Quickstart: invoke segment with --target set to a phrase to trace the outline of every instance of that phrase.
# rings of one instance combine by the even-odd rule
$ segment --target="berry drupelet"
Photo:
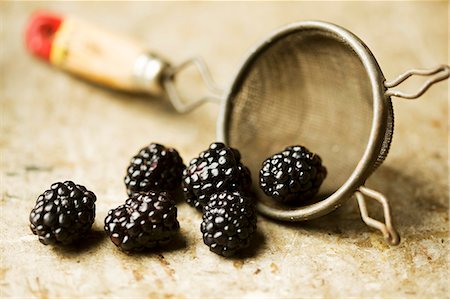
[[[232,192],[227,191],[212,195],[208,202],[203,208],[203,220],[201,224],[201,231],[203,235],[203,240],[205,244],[209,246],[211,251],[217,254],[227,257],[234,255],[238,251],[249,246],[250,240],[256,229],[256,223],[257,219],[253,203],[251,199],[237,192]]]
[[[260,173],[260,186],[265,194],[283,203],[294,204],[298,204],[302,202],[313,198],[317,193],[321,185],[327,174],[327,170],[322,164],[321,158],[317,155],[311,152],[306,148],[302,146],[290,146],[283,151],[272,156],[264,161]]]
[[[178,231],[180,226],[177,220],[177,209],[174,202],[167,193],[150,191],[146,193],[135,193],[122,205],[109,211],[105,221],[105,230],[113,243],[123,251],[139,251],[165,245],[169,242]]]
[[[83,186],[77,185],[71,181],[53,184],[49,190],[47,190],[37,198],[36,205],[32,210],[29,217],[31,230],[34,234],[39,236],[39,241],[44,244],[60,244],[67,245],[75,242],[84,237],[91,228],[95,217],[95,205],[96,197],[94,193],[88,190]]]
[[[181,181],[182,173],[185,168],[185,166],[179,154],[175,149],[166,147],[162,145],[154,143],[151,144],[141,149],[138,154],[131,159],[124,181],[127,188],[128,195],[132,195],[134,193],[153,191],[170,191],[179,188]]]
[[[183,173],[182,185],[186,201],[193,207],[200,209],[205,205],[212,194],[227,190],[232,191],[248,192],[251,186],[251,177],[249,169],[241,163],[241,157],[239,151],[233,148],[229,147],[222,143],[212,143],[208,149],[200,153],[199,157],[193,159]]]

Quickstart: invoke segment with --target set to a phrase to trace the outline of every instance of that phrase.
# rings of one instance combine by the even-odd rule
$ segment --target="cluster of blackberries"
[[[116,246],[125,251],[136,251],[151,248],[168,243],[179,230],[179,223],[177,219],[177,209],[170,193],[174,189],[179,188],[183,171],[185,167],[177,151],[158,144],[152,144],[141,149],[138,154],[132,158],[126,174],[125,181],[129,198],[121,205],[109,211],[104,223],[104,230]],[[38,197],[36,204],[30,214],[31,229],[43,244],[71,244],[83,238],[91,228],[95,217],[95,206],[96,196],[84,187],[68,181],[66,182],[53,184],[51,188]]]
[[[247,247],[252,236],[256,229],[256,215],[253,200],[248,196],[251,186],[251,177],[249,169],[241,163],[241,157],[239,151],[222,143],[212,143],[208,149],[200,153],[198,157],[193,159],[183,173],[182,185],[186,200],[192,206],[203,211],[203,220],[201,224],[201,229],[204,243],[209,246],[211,251],[224,256],[230,256],[242,249]]]
[[[152,143],[139,151],[131,160],[124,180],[129,197],[124,204],[110,210],[104,222],[104,229],[114,244],[124,251],[137,251],[148,249],[167,244],[179,230],[180,226],[177,217],[177,209],[172,196],[173,191],[177,189],[181,183],[181,174],[185,167],[179,154],[175,149],[166,147],[160,144]]]
[[[116,246],[125,251],[137,251],[167,244],[176,235],[180,227],[177,217],[177,209],[171,194],[181,186],[187,203],[204,213],[200,229],[203,235],[203,241],[214,252],[220,255],[229,256],[248,246],[256,228],[256,216],[253,199],[250,195],[251,183],[251,175],[249,169],[242,163],[239,151],[222,143],[213,143],[186,167],[177,151],[159,144],[153,143],[141,149],[131,160],[124,180],[129,198],[121,205],[109,211],[104,223],[104,230]],[[30,214],[31,229],[43,244],[71,244],[83,238],[89,231],[94,221],[96,196],[84,187],[69,181],[53,184],[50,189],[39,196]],[[327,173],[322,164],[320,157],[301,146],[291,146],[264,161],[260,174],[260,186],[267,195],[284,203],[300,203],[315,196]]]
[[[164,245],[170,242],[172,238],[178,231],[180,227],[177,218],[177,209],[174,201],[170,198],[166,192],[158,192],[150,191],[146,193],[135,193],[123,204],[114,209],[110,210],[105,220],[105,230],[114,244],[124,251],[139,251],[145,249],[150,249],[160,245]]]

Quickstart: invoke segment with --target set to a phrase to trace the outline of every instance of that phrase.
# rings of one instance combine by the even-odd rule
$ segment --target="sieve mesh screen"
[[[266,158],[290,145],[300,144],[319,154],[328,170],[328,175],[316,200],[326,198],[342,186],[353,172],[363,154],[369,139],[373,114],[373,95],[367,71],[353,49],[336,35],[319,29],[305,31],[300,34],[288,34],[272,42],[252,60],[235,91],[230,97],[231,112],[228,121],[227,139],[230,145],[239,149],[244,162],[250,168],[255,184],[259,181],[258,176],[261,165]],[[392,107],[388,104],[388,128],[380,155],[373,168],[381,164],[388,150],[393,127]]]

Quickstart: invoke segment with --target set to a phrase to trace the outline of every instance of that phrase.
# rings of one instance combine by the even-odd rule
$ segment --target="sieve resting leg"
[[[392,223],[392,219],[390,210],[389,203],[386,197],[380,193],[365,187],[361,186],[355,193],[357,199],[361,214],[362,219],[368,226],[372,227],[381,231],[386,241],[391,245],[398,245],[400,242],[400,237]],[[382,205],[383,209],[385,222],[384,223],[374,219],[369,216],[365,200],[366,198],[370,198],[376,200]]]

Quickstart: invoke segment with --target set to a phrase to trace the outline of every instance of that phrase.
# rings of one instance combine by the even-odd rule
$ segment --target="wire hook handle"
[[[425,93],[431,86],[438,82],[448,79],[450,76],[450,67],[447,65],[440,65],[436,67],[431,69],[414,69],[410,70],[399,76],[395,79],[391,81],[385,81],[384,86],[388,89],[385,94],[387,97],[394,96],[406,99],[415,99],[419,97]],[[395,87],[403,82],[413,75],[426,76],[431,76],[436,75],[426,81],[418,91],[414,93],[405,93],[401,91],[397,90],[389,90],[389,88]]]
[[[178,113],[187,113],[207,102],[220,102],[223,92],[217,85],[213,79],[207,65],[201,57],[195,57],[184,62],[177,66],[168,68],[168,69],[162,81],[162,83],[168,96],[170,101]],[[190,66],[195,66],[197,70],[202,78],[204,83],[211,95],[192,100],[188,100],[181,96],[179,91],[175,83],[177,76],[185,69]]]

